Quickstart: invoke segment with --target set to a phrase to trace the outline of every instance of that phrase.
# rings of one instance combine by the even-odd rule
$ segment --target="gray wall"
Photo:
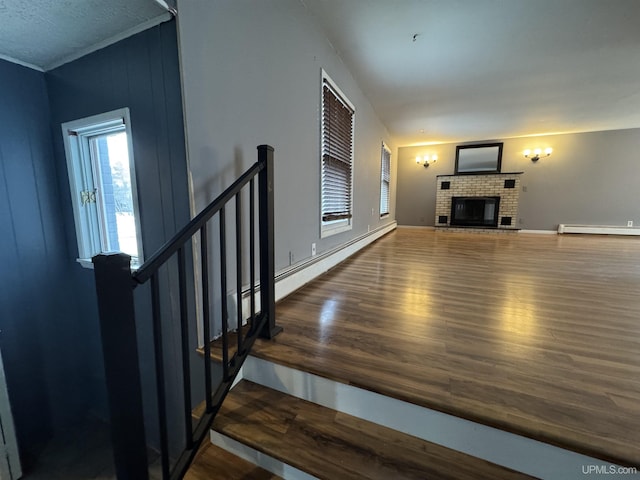
[[[256,160],[256,145],[267,143],[275,148],[276,271],[289,265],[289,252],[293,253],[294,263],[311,256],[311,243],[316,242],[318,254],[395,218],[395,148],[388,133],[340,59],[301,2],[297,0],[228,1],[193,0],[180,3],[179,32],[189,161],[195,213],[199,211]],[[320,240],[320,125],[321,67],[325,70],[355,106],[355,154],[353,230]],[[381,143],[384,139],[392,149],[392,169],[393,175],[391,215],[382,221],[379,217],[380,164]]]
[[[640,225],[640,211],[638,207],[638,181],[640,177],[640,129],[542,136],[504,140],[502,172],[523,171],[518,226],[523,229],[536,230],[556,230],[559,223],[601,225],[626,225],[628,220],[633,220],[635,225]],[[397,221],[402,225],[434,225],[436,190],[436,175],[454,173],[456,143],[428,146],[399,148],[398,155]],[[526,149],[553,147],[553,154],[534,163],[524,157],[522,152]],[[415,156],[429,154],[439,154],[439,161],[426,168],[416,165]]]

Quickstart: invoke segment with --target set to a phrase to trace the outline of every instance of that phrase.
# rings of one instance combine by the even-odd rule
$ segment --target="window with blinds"
[[[354,108],[325,75],[323,76],[321,142],[322,163],[321,168],[321,218],[324,226],[338,226],[350,223],[352,215],[353,152]]]
[[[389,215],[390,191],[390,164],[391,152],[386,145],[382,142],[381,155],[381,175],[380,198],[380,216]]]

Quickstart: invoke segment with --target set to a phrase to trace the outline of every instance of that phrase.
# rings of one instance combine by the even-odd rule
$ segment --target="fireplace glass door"
[[[495,228],[498,224],[498,214],[500,197],[452,197],[451,225],[461,226],[484,227]]]

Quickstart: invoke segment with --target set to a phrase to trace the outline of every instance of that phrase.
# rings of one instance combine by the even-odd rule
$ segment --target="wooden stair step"
[[[216,362],[222,362],[223,358],[223,340],[221,336],[215,340],[211,341],[210,346],[211,344],[210,358]],[[237,352],[237,331],[233,331],[228,333],[228,343],[229,349],[228,353],[230,358]],[[247,336],[250,331],[250,325],[243,325],[242,330],[243,339]],[[199,354],[204,355],[204,348],[200,346],[197,350]]]
[[[531,477],[491,463],[417,438],[268,388],[242,379],[230,392],[214,422],[213,429],[218,432],[316,477],[329,480],[372,479],[439,479],[471,480],[490,479],[523,479]]]
[[[206,441],[198,452],[189,470],[183,480],[283,480],[278,476],[273,474]]]

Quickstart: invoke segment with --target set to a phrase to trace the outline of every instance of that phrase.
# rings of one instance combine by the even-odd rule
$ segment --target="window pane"
[[[96,143],[97,161],[96,167],[100,181],[98,189],[101,194],[101,222],[103,245],[104,251],[121,251],[133,257],[138,257],[138,246],[136,232],[136,224],[130,173],[130,166],[126,131],[103,135],[93,138]]]
[[[128,107],[61,124],[65,148],[78,246],[78,260],[84,267],[91,268],[91,258],[101,253],[114,252],[124,252],[132,257],[132,265],[134,269],[141,264],[143,255],[142,244],[140,237],[140,219],[136,195],[136,181],[131,141],[131,124]]]

